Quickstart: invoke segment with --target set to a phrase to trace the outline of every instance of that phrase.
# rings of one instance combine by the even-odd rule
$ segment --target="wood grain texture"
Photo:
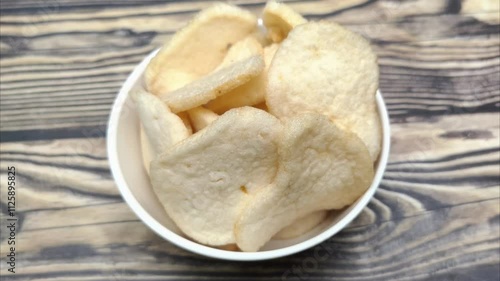
[[[471,2],[458,0],[368,1],[359,0],[291,1],[290,5],[310,19],[337,21],[370,39],[379,57],[381,74],[380,87],[390,112],[392,135],[392,150],[383,182],[370,204],[348,228],[319,246],[293,256],[265,262],[241,263],[212,260],[186,252],[161,239],[139,221],[120,197],[109,170],[105,146],[106,123],[112,103],[121,85],[134,66],[150,52],[158,47],[200,9],[212,4],[204,1],[114,0],[105,1],[89,0],[1,1],[0,10],[0,99],[0,180],[1,230],[5,228],[7,167],[14,165],[18,170],[18,212],[21,226],[18,235],[18,273],[5,280],[376,280],[500,280],[500,59],[499,8],[487,0]],[[240,0],[232,1],[258,13],[266,1]],[[2,232],[1,271],[3,281],[6,249]]]
[[[138,62],[147,54],[164,42],[200,8],[205,7],[210,3],[200,2],[154,4],[137,7],[130,3],[107,9],[99,9],[90,16],[88,12],[74,12],[74,1],[60,3],[47,13],[43,9],[34,14],[9,14],[2,17],[2,54],[4,58],[0,61],[2,82],[0,89],[2,93],[1,117],[8,118],[9,122],[1,125],[5,139],[14,140],[22,138],[15,132],[30,130],[65,129],[82,126],[95,127],[104,126],[107,120],[111,104],[122,82]],[[391,113],[401,115],[409,111],[419,111],[423,114],[437,111],[474,109],[491,112],[498,110],[499,92],[493,85],[500,83],[498,64],[499,43],[498,26],[481,22],[468,15],[450,14],[447,1],[401,3],[397,5],[393,2],[346,2],[339,6],[336,1],[291,3],[293,7],[312,19],[324,19],[338,21],[371,39],[380,58],[382,76],[380,88],[385,94]],[[432,95],[439,94],[439,100],[423,100],[422,91]],[[263,2],[248,2],[246,6],[258,11]],[[70,131],[69,135],[81,137]],[[3,8],[8,12],[11,5]],[[27,5],[33,2],[22,2]]]

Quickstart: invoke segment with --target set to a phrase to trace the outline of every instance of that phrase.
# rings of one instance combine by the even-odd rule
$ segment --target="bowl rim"
[[[382,127],[382,148],[379,157],[377,168],[372,183],[369,188],[362,196],[356,206],[338,222],[317,235],[297,244],[283,248],[258,252],[237,252],[218,249],[203,245],[183,237],[173,232],[161,224],[145,210],[133,195],[124,177],[119,164],[117,148],[116,144],[118,140],[118,123],[129,92],[134,86],[136,82],[142,75],[148,63],[158,50],[154,50],[137,66],[127,78],[120,90],[113,104],[108,124],[107,135],[107,148],[108,158],[112,174],[121,195],[125,201],[136,215],[152,230],[158,235],[177,246],[191,252],[212,258],[235,261],[255,261],[272,259],[286,256],[294,254],[315,246],[321,243],[334,235],[347,226],[364,209],[375,193],[381,181],[387,165],[390,147],[390,128],[389,117],[387,109],[380,91],[377,90],[376,97],[376,101]]]

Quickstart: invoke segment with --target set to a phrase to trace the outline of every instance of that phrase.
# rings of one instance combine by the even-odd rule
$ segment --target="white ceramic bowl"
[[[142,75],[151,58],[155,55],[157,51],[153,52],[138,65],[127,79],[120,91],[114,103],[110,117],[107,135],[107,150],[112,173],[123,198],[140,219],[155,232],[163,238],[180,247],[195,253],[210,257],[227,260],[250,261],[271,259],[290,255],[312,247],[324,241],[341,230],[355,218],[368,203],[374,194],[382,178],[388,159],[390,144],[390,132],[388,115],[381,93],[377,92],[376,100],[383,130],[383,141],[381,153],[376,168],[376,173],[370,188],[353,204],[339,214],[331,215],[321,224],[307,233],[297,238],[286,240],[273,240],[268,243],[258,252],[238,252],[218,249],[203,245],[188,239],[181,235],[175,225],[167,215],[152,189],[148,177],[143,166],[140,141],[139,120],[129,94],[130,90],[137,87],[144,87]]]

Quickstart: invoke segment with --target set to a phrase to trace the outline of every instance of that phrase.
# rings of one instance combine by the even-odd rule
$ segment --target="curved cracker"
[[[222,61],[226,54],[229,46],[244,38],[255,31],[257,27],[257,18],[250,12],[228,4],[218,3],[200,12],[190,23],[175,34],[170,41],[165,44],[149,64],[145,72],[145,79],[148,90],[156,95],[164,94],[177,89],[213,71]]]
[[[268,187],[262,189],[255,194],[242,211],[241,215],[235,226],[236,243],[242,251],[256,251],[284,227],[291,224],[295,220],[308,214],[320,210],[339,209],[351,204],[368,188],[374,175],[373,166],[368,152],[363,142],[352,133],[339,129],[324,116],[319,114],[305,114],[293,117],[286,121],[278,152],[280,165],[274,182]]]
[[[173,112],[178,112],[188,110],[202,105],[219,96],[224,94],[233,89],[247,82],[258,75],[264,69],[264,63],[260,54],[234,63],[228,66],[214,72],[202,78],[192,82],[181,88],[172,92],[160,95],[161,99],[166,102]]]
[[[235,239],[233,229],[242,208],[252,195],[263,187],[268,186],[275,176],[277,167],[277,139],[282,127],[279,120],[264,111],[248,107],[228,111],[204,129],[180,143],[154,160],[151,166],[151,181],[154,189],[167,212],[185,234],[202,243],[216,246],[234,243]]]
[[[282,43],[274,58],[269,70],[266,101],[270,112],[280,118],[286,118],[304,112],[316,112],[326,115],[337,125],[358,135],[367,146],[373,161],[377,159],[381,146],[381,137],[382,133],[376,105],[375,95],[378,88],[378,69],[377,58],[371,49],[369,42],[360,36],[332,22],[309,22],[295,28]]]
[[[268,1],[263,11],[263,22],[266,27],[268,32],[268,36],[273,42],[278,43],[284,40],[287,36],[290,31],[296,26],[307,22],[308,21],[298,13],[285,4],[274,1]]]

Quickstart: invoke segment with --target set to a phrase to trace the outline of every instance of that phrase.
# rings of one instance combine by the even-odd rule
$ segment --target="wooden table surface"
[[[381,74],[380,85],[389,110],[392,129],[392,147],[389,164],[382,183],[371,203],[347,229],[317,247],[292,256],[269,261],[244,263],[213,260],[187,252],[160,238],[139,221],[122,199],[110,173],[105,148],[106,124],[113,101],[121,85],[136,64],[150,52],[159,46],[200,9],[211,4],[203,1],[115,0],[1,0],[1,183],[2,277],[6,280],[375,280],[500,280],[500,155],[499,151],[500,117],[500,59],[499,10],[498,1],[422,0],[367,0],[294,1],[289,4],[310,19],[323,19],[339,22],[370,39],[379,57]],[[16,274],[7,273],[7,180],[7,169],[16,166],[16,213],[19,223],[16,235]],[[257,12],[263,7],[264,1],[243,0],[233,2]],[[319,260],[316,255],[319,250],[326,254],[326,259]]]

